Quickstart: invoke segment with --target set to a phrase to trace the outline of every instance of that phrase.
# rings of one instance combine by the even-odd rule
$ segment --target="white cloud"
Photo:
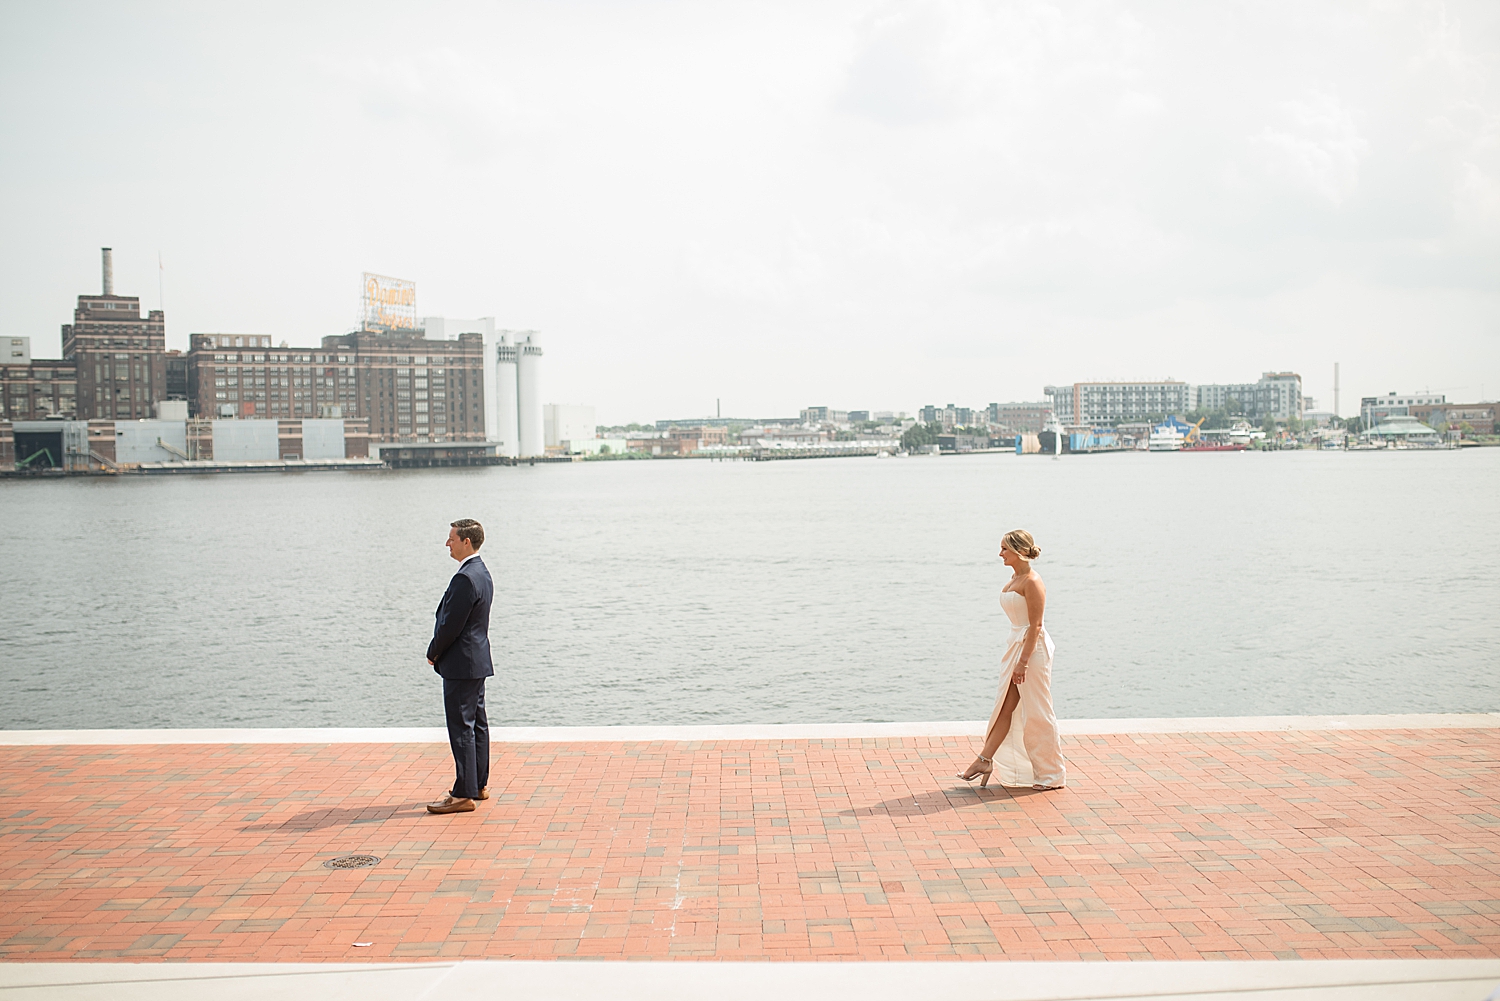
[[[1312,192],[1333,205],[1340,205],[1358,189],[1360,164],[1369,152],[1369,144],[1360,134],[1353,116],[1334,94],[1314,92],[1303,98],[1282,102],[1279,124],[1266,126],[1252,142],[1265,153],[1267,167],[1270,172]]]
[[[373,150],[396,156],[420,154],[436,145],[461,160],[493,155],[524,136],[534,138],[554,125],[543,112],[523,105],[515,92],[481,56],[445,46],[414,52],[398,52],[333,60],[325,67],[329,77],[348,88],[367,122],[367,141]]]

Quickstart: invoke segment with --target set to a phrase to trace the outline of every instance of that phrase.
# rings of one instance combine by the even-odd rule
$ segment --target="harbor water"
[[[496,581],[489,715],[494,724],[722,723],[980,719],[990,712],[1007,625],[996,597],[1008,573],[995,554],[1003,531],[1021,526],[1037,535],[1049,597],[1047,624],[1057,646],[1053,685],[1060,717],[1107,717],[1500,711],[1500,618],[1496,611],[1500,527],[1490,505],[1500,474],[1500,448],[1459,452],[1128,454],[1061,457],[990,455],[773,462],[624,461],[477,469],[0,481],[0,728],[441,725],[440,684],[423,658],[435,606],[454,567],[443,546],[450,520],[475,516],[488,531],[482,554]]]

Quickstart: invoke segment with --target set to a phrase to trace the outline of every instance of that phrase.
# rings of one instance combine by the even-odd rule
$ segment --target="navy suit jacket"
[[[493,596],[492,578],[481,559],[477,556],[465,563],[453,577],[437,609],[433,638],[426,653],[437,673],[447,679],[477,679],[494,675],[487,632]]]

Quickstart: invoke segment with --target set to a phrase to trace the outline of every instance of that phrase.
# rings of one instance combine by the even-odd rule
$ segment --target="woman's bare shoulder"
[[[1020,594],[1024,596],[1033,591],[1043,592],[1045,588],[1039,575],[1032,571],[1023,578],[1009,582],[1003,590]]]

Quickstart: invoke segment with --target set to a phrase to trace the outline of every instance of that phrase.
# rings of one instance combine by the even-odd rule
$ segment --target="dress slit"
[[[993,757],[994,780],[1007,787],[1062,786],[1065,780],[1065,768],[1050,690],[1051,671],[1055,647],[1044,626],[1027,667],[1027,680],[1016,686],[1011,680],[1018,664],[1028,623],[1024,597],[1014,592],[1001,592],[1001,605],[1010,618],[1012,629],[1002,661],[1001,680],[986,736],[992,733],[1010,687],[1015,687],[1019,694],[1007,734]]]

